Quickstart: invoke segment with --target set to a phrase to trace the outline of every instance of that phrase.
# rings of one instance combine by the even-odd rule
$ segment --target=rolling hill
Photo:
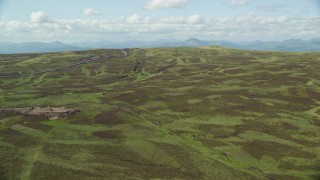
[[[121,179],[129,177],[133,179],[318,179],[320,163],[320,83],[319,79],[320,53],[297,53],[248,51],[210,46],[198,48],[167,48],[116,50],[105,49],[57,53],[0,55],[0,179]],[[192,40],[192,44],[199,42]]]

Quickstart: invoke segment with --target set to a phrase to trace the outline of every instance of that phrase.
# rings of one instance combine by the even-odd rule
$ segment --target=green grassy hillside
[[[126,178],[141,179],[159,178],[165,179],[316,179],[320,177],[320,53],[290,53],[247,51],[236,50],[217,47],[193,48],[130,49],[128,57],[123,57],[123,53],[118,50],[97,50],[77,52],[38,54],[0,55],[0,108],[39,107],[68,107],[80,110],[81,112],[64,118],[49,120],[42,116],[23,115],[18,113],[0,112],[0,179],[122,179]],[[61,70],[53,69],[77,63],[94,56],[100,60]],[[12,74],[15,77],[4,77]]]

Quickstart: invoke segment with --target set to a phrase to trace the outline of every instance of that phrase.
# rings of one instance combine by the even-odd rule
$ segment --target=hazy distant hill
[[[239,43],[240,47],[240,48],[252,50],[268,50],[287,51],[297,52],[302,51],[320,51],[320,39],[318,38],[319,39],[304,40],[296,39],[292,39],[280,42],[272,41],[265,42],[263,41],[245,42]]]
[[[0,40],[0,54],[17,53],[49,52],[73,51],[82,50],[86,50],[96,48],[118,49],[123,48],[147,48],[170,47],[187,47],[210,46],[218,46],[241,49],[250,50],[278,51],[299,52],[311,51],[314,52],[320,51],[320,38],[317,38],[308,40],[292,39],[280,42],[276,41],[244,41],[240,42],[220,41],[206,41],[195,38],[191,38],[183,41],[174,40],[170,39],[168,40],[164,39],[155,41],[144,41],[132,40],[123,42],[103,41],[88,41],[69,44],[65,44],[57,41],[49,43],[38,42],[34,42],[16,43],[4,41],[2,43]]]
[[[37,42],[28,42],[22,43],[4,42],[0,42],[0,53],[2,54],[6,54],[13,53],[11,54],[18,53],[29,53],[48,52],[55,52],[70,51],[83,50],[83,48],[78,47],[66,44],[56,41],[54,42],[49,43]]]
[[[226,47],[243,49],[250,50],[264,50],[287,51],[291,52],[314,51],[320,51],[320,38],[308,40],[293,39],[280,42],[274,41],[245,41],[241,42],[219,41],[206,41],[194,38],[189,39],[184,41],[170,40],[146,41],[136,41],[114,42],[110,41],[88,42],[82,42],[72,44],[83,48],[143,48],[166,47],[179,47],[214,46],[221,46]]]
[[[191,38],[189,39],[184,41],[172,40],[173,39],[168,40],[146,41],[141,41],[135,40],[120,42],[105,41],[89,42],[88,41],[84,42],[73,43],[72,45],[84,48],[146,48],[167,47],[190,47],[205,46],[209,46],[211,45],[228,47],[239,48],[239,46],[231,42],[223,41],[203,41],[196,38]]]

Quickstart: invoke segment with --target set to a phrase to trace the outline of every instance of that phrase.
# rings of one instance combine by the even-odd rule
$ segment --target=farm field
[[[249,51],[210,46],[195,48],[168,48],[146,49],[112,50],[101,49],[86,51],[57,53],[0,55],[0,179],[128,179],[223,179],[320,179],[320,52],[306,53],[296,53]],[[49,114],[56,109],[64,111],[59,114]],[[69,109],[75,110],[71,113],[65,113]],[[93,60],[87,63],[81,63],[87,60]]]

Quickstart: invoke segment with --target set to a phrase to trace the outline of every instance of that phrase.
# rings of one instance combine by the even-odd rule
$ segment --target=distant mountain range
[[[18,43],[10,42],[6,41],[0,42],[0,54],[21,53],[53,52],[85,50],[99,48],[115,49],[126,48],[145,48],[168,47],[184,47],[207,46],[220,46],[239,49],[252,50],[277,51],[299,52],[310,51],[320,51],[320,38],[317,38],[308,40],[292,39],[280,42],[276,41],[244,41],[240,42],[220,41],[206,41],[194,38],[189,39],[184,41],[172,40],[140,41],[135,40],[122,42],[104,41],[99,41],[95,42],[91,41],[81,42],[69,44],[65,44],[57,41],[49,43],[37,42],[32,42]]]
[[[70,45],[62,43],[58,41],[54,41],[56,42],[47,43],[41,42],[26,42],[22,43],[6,42],[0,42],[0,54],[6,54],[25,53],[37,53],[50,52],[54,52],[73,51],[84,50],[83,48]]]
[[[244,41],[240,42],[220,41],[205,41],[194,38],[189,39],[184,41],[170,40],[146,41],[138,41],[116,42],[109,41],[87,42],[75,43],[72,45],[79,47],[86,48],[90,47],[91,48],[142,48],[165,47],[183,47],[204,46],[220,46],[232,48],[244,49],[249,50],[284,51],[294,52],[313,51],[320,51],[320,38],[308,40],[293,39],[280,42],[274,41]]]

